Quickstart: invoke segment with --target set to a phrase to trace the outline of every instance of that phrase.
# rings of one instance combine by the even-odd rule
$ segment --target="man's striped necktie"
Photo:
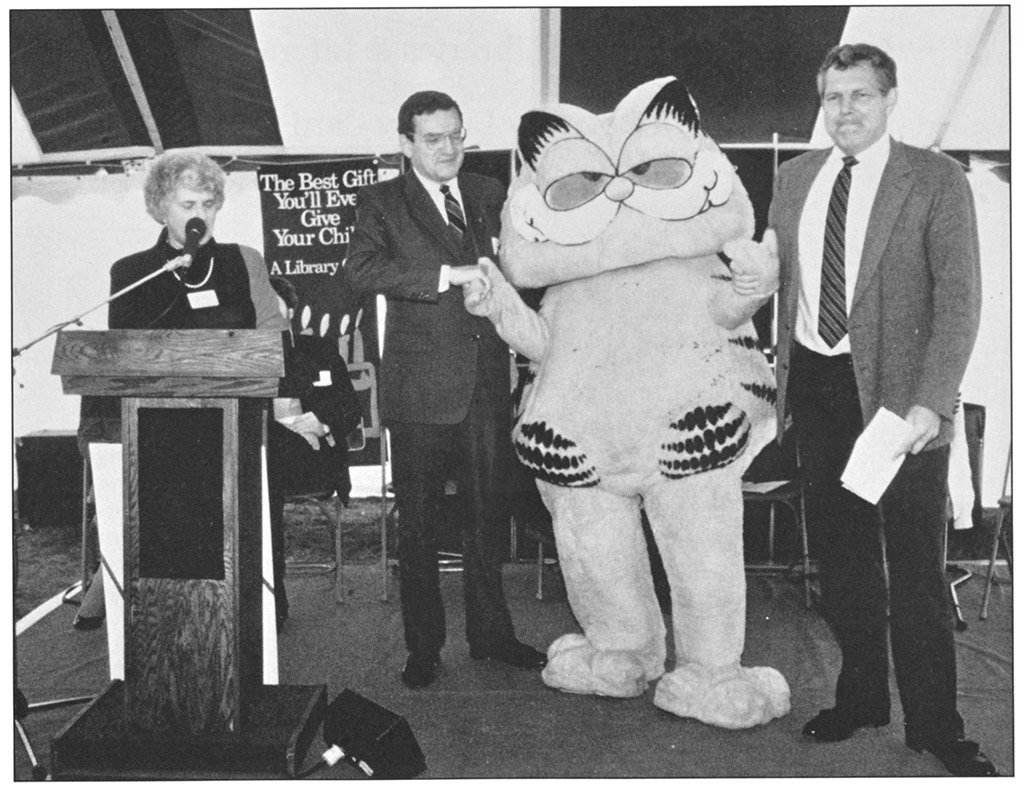
[[[845,273],[845,225],[852,174],[851,169],[858,161],[852,156],[843,157],[844,166],[836,178],[829,203],[825,231],[820,292],[818,333],[831,349],[847,334],[847,319]]]
[[[440,189],[444,197],[445,208],[448,217],[449,225],[461,241],[466,231],[466,221],[461,207],[447,185],[442,185]]]

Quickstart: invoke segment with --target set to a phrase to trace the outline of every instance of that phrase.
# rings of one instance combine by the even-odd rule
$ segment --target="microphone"
[[[185,241],[183,251],[183,255],[188,255],[190,259],[188,264],[183,267],[187,269],[198,250],[201,240],[206,233],[207,229],[206,223],[201,219],[197,217],[190,218],[185,226]]]

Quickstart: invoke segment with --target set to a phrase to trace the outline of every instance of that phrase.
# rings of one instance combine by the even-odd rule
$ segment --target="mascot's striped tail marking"
[[[733,462],[742,454],[749,440],[751,426],[746,412],[730,403],[695,408],[684,416],[670,424],[667,440],[661,444],[658,460],[660,472],[665,478],[676,479],[726,466]]]
[[[598,485],[599,479],[596,470],[588,461],[586,455],[578,450],[576,444],[548,427],[544,421],[520,424],[515,436],[515,448],[520,460],[539,478],[551,484],[566,487],[592,487]]]
[[[741,382],[742,387],[758,398],[773,406],[777,400],[777,391],[774,385],[754,382]],[[760,346],[756,337],[751,335],[744,335],[729,338],[729,343],[751,352],[762,354]]]
[[[760,347],[756,338],[749,335],[744,335],[742,336],[730,337],[728,342],[748,350],[753,350],[760,351]]]
[[[740,385],[755,396],[765,401],[771,405],[775,405],[777,398],[777,391],[774,386],[755,383],[744,383]]]

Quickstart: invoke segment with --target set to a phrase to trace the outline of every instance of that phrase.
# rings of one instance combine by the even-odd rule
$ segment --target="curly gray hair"
[[[185,151],[165,152],[152,162],[146,180],[144,189],[146,209],[157,222],[164,223],[166,216],[166,202],[177,188],[184,187],[199,192],[207,191],[213,194],[218,211],[223,205],[225,177],[222,169],[209,157],[201,153]]]

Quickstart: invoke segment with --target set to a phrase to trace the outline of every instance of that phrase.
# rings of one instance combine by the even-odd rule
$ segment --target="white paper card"
[[[889,410],[881,408],[856,441],[848,463],[841,477],[841,481],[844,487],[872,504],[877,504],[902,464],[906,454],[895,455],[904,444],[912,431],[910,424]]]
[[[190,304],[193,309],[197,309],[208,308],[218,306],[219,302],[215,290],[204,290],[200,291],[191,292],[187,294]]]

